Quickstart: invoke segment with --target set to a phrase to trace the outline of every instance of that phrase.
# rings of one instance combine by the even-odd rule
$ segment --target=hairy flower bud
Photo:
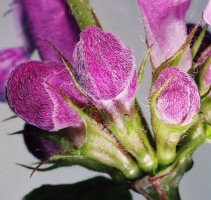
[[[121,41],[112,34],[104,32],[100,29],[96,27],[92,26],[87,28],[81,33],[79,41],[74,52],[74,71],[77,80],[81,86],[88,94],[92,98],[93,102],[97,107],[116,112],[114,108],[115,101],[119,101],[126,110],[130,108],[133,97],[136,89],[137,83],[137,77],[135,73],[135,67],[134,58],[132,54],[131,50],[121,43]]]
[[[181,71],[177,68],[173,67],[169,67],[163,70],[162,70],[160,74],[152,88],[151,93],[152,94],[160,87],[169,79],[170,80],[166,87],[162,90],[157,99],[156,103],[157,115],[164,123],[169,124],[180,124],[185,125],[191,122],[195,114],[199,111],[200,105],[200,99],[197,87],[193,79]]]
[[[186,25],[184,20],[185,14],[190,4],[191,0],[185,0],[181,1],[169,0],[137,0],[142,13],[144,25],[146,30],[147,43],[151,48],[151,58],[152,64],[154,69],[161,65],[165,61],[173,55],[182,45],[185,41],[187,36],[186,29]],[[188,48],[182,59],[179,64],[181,71],[187,71],[191,66],[192,59],[191,56],[190,49]]]
[[[200,98],[197,87],[193,79],[185,73],[174,67],[168,67],[161,71],[151,90],[151,103],[152,121],[152,125],[156,140],[157,150],[157,155],[159,163],[163,165],[167,165],[171,163],[175,158],[176,154],[176,147],[183,133],[185,133],[188,129],[195,122],[197,118],[197,114],[200,108]]]
[[[11,108],[16,114],[22,118],[28,123],[36,126],[42,129],[51,130],[51,131],[61,129],[70,126],[80,126],[82,122],[80,118],[65,102],[61,95],[57,93],[57,91],[48,84],[50,84],[59,90],[71,99],[74,103],[81,105],[87,102],[84,96],[79,93],[72,82],[67,71],[63,65],[58,63],[52,62],[39,62],[33,61],[31,62],[23,63],[15,68],[11,73],[7,82],[6,89],[8,102]]]

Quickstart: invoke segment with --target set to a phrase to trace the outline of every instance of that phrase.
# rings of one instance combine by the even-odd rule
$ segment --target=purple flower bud
[[[82,122],[80,118],[64,101],[60,94],[57,93],[54,88],[53,88],[46,83],[48,83],[52,85],[63,93],[67,96],[74,102],[79,105],[83,105],[87,102],[85,97],[80,94],[71,81],[71,79],[67,71],[63,65],[58,63],[52,62],[41,62],[31,61],[33,62],[24,63],[16,67],[10,74],[6,87],[7,96],[8,102],[11,108],[16,114],[22,118],[28,123],[36,126],[42,129],[47,130],[53,131],[64,128],[70,126],[80,126]]]
[[[4,85],[6,80],[8,77],[9,73],[13,67],[27,60],[27,56],[23,48],[19,47],[15,48],[11,48],[2,50],[0,50],[0,101],[4,101],[5,99]]]
[[[200,97],[198,91],[197,86],[192,78],[185,73],[174,67],[169,67],[162,70],[154,84],[152,88],[151,93],[152,94],[160,87],[169,79],[170,80],[166,87],[162,90],[157,99],[156,104],[157,114],[159,118],[167,124],[181,124],[185,125],[191,122],[195,114],[199,111],[200,107]]]
[[[34,126],[27,124],[26,124],[24,128],[23,134],[24,138],[24,143],[25,141],[26,146],[30,153],[40,160],[44,161],[45,160],[46,160],[57,153],[60,153],[61,151],[60,147],[57,144],[50,140],[39,135],[42,134],[47,134],[50,132],[46,131],[45,131]]]
[[[35,45],[42,59],[42,60],[55,61],[61,62],[56,56],[55,52],[51,49],[49,45],[45,40],[48,40],[54,44],[64,55],[72,63],[72,54],[76,44],[79,39],[79,35],[80,31],[78,26],[75,21],[74,17],[71,15],[66,1],[62,0],[35,0],[37,1],[31,0],[21,0],[20,2],[24,9],[28,22],[28,29],[30,32]]]
[[[209,1],[204,12],[203,17],[206,23],[210,25],[211,25],[211,0],[209,0]]]
[[[124,45],[121,41],[112,34],[104,32],[100,29],[94,26],[86,28],[81,34],[79,41],[74,52],[74,71],[77,80],[83,89],[90,95],[93,100],[94,104],[98,107],[105,109],[111,109],[115,101],[117,101],[123,104],[129,104],[125,105],[128,109],[131,105],[132,99],[134,96],[137,84],[137,77],[135,73],[135,69],[134,58],[130,49]]]
[[[138,3],[143,16],[145,29],[146,29],[146,33],[148,46],[152,46],[151,51],[151,58],[154,69],[161,65],[164,61],[171,57],[182,45],[185,41],[187,36],[186,30],[186,26],[184,20],[185,14],[190,4],[191,0],[176,1],[174,0],[138,0]],[[192,59],[191,56],[190,49],[188,49],[179,64],[182,71],[187,71],[191,66]]]

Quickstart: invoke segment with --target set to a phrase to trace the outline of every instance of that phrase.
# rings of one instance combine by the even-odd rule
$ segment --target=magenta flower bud
[[[125,109],[129,109],[136,89],[137,83],[137,78],[135,72],[135,67],[134,58],[130,49],[124,45],[121,41],[112,34],[104,32],[100,29],[93,26],[85,29],[80,35],[80,40],[78,43],[74,52],[74,71],[77,80],[81,86],[88,94],[93,100],[93,102],[97,107],[102,108],[106,110],[112,110],[114,105],[115,101],[120,103],[125,104]]]
[[[63,65],[58,63],[52,62],[41,62],[31,61],[33,62],[24,63],[18,66],[11,72],[6,86],[7,98],[9,104],[11,108],[16,114],[22,118],[28,123],[36,126],[42,129],[46,130],[53,131],[64,128],[70,126],[80,126],[82,123],[82,121],[75,111],[70,108],[64,101],[64,100],[58,92],[48,84],[52,85],[59,90],[64,94],[69,97],[72,101],[79,105],[83,105],[87,102],[85,97],[80,94],[71,81],[71,79],[67,71]]]
[[[163,70],[162,70],[154,84],[152,88],[151,93],[152,94],[160,87],[169,79],[170,80],[166,87],[162,90],[158,97],[156,101],[156,106],[158,118],[166,124],[180,124],[185,125],[190,123],[195,115],[197,114],[200,108],[200,98],[197,87],[193,79],[186,74],[181,71],[177,68],[173,67],[169,67]]]
[[[139,7],[142,13],[146,34],[148,46],[152,46],[151,49],[151,58],[152,64],[154,69],[161,65],[165,61],[173,55],[182,45],[185,41],[187,37],[186,29],[186,25],[184,20],[185,14],[192,0],[185,0],[181,1],[169,0],[138,0]],[[182,59],[179,64],[181,71],[187,71],[191,66],[192,61],[190,49],[188,48]]]
[[[9,73],[13,67],[27,60],[27,56],[23,48],[19,47],[15,48],[11,48],[2,50],[0,50],[0,101],[4,101],[5,99],[5,95],[4,86],[5,82],[8,77]]]
[[[211,0],[209,0],[209,1],[203,14],[203,17],[206,23],[210,25],[211,25]]]
[[[24,128],[23,134],[24,138],[24,143],[25,141],[26,146],[30,153],[40,160],[44,161],[45,160],[56,154],[61,153],[62,150],[61,149],[56,143],[48,139],[41,136],[41,134],[49,134],[49,132],[47,131],[45,131],[34,126],[27,124],[26,124]]]
[[[25,11],[28,22],[28,29],[30,32],[34,43],[42,59],[42,60],[55,61],[60,62],[60,59],[56,56],[55,52],[51,49],[50,45],[45,41],[48,40],[54,44],[64,55],[72,64],[72,54],[74,50],[75,46],[79,39],[79,35],[80,31],[78,26],[75,21],[74,17],[70,13],[67,3],[63,0],[35,0],[37,1],[31,0],[23,0],[19,3],[21,3]]]

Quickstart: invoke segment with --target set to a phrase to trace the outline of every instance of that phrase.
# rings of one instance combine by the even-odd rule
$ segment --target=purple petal
[[[63,53],[65,57],[69,59],[70,62],[72,62],[72,54],[76,44],[79,39],[79,35],[80,31],[73,17],[70,13],[68,6],[64,0],[35,0],[37,1],[31,0],[22,0],[23,6],[25,9],[26,14],[28,19],[29,29],[32,35],[35,44],[42,59],[52,61],[61,61],[56,56],[55,52],[52,50],[50,46],[45,40],[49,40],[51,42]]]
[[[61,153],[62,150],[59,147],[59,146],[48,139],[46,139],[40,136],[39,134],[47,134],[50,132],[46,131],[45,131],[34,126],[27,124],[26,124],[24,128],[23,137],[24,135],[24,141],[29,152],[37,158],[41,160],[46,160],[57,153]]]
[[[171,77],[170,81],[168,84],[161,92],[156,102],[156,106],[158,113],[158,117],[166,123],[171,124],[177,124],[181,123],[184,124],[188,124],[192,119],[195,114],[199,111],[200,107],[200,99],[197,87],[193,79],[186,74],[181,71],[177,68],[173,67],[169,67],[163,70],[162,70],[160,74],[152,88],[151,95],[160,87]]]
[[[6,100],[5,97],[4,85],[6,80],[8,77],[9,73],[14,67],[22,62],[26,61],[27,60],[27,56],[23,48],[22,47],[18,47],[16,48],[12,48],[1,50],[0,51],[0,101],[2,101]]]
[[[180,1],[170,0],[138,0],[138,3],[143,16],[146,33],[148,45],[152,46],[151,53],[151,58],[154,68],[157,68],[162,63],[173,55],[182,45],[185,41],[187,36],[186,31],[186,26],[184,20],[185,14],[190,4],[191,0],[184,0]],[[191,56],[190,49],[188,49],[185,54],[184,57],[179,64],[182,71],[187,71],[191,66],[192,61]]]
[[[20,38],[23,44],[23,46],[28,55],[31,55],[35,48],[33,41],[32,36],[29,30],[29,24],[25,9],[22,2],[24,1],[22,0],[16,0],[11,4],[13,13],[15,20],[16,23],[15,23],[18,35]]]
[[[80,105],[84,105],[86,101],[85,97],[80,94],[75,87],[71,81],[70,77],[67,71],[63,65],[58,63],[52,62],[39,62],[31,61],[33,62],[24,63],[16,67],[11,73],[6,86],[7,96],[8,102],[11,108],[15,113],[21,117],[28,123],[36,126],[42,129],[52,131],[61,129],[70,126],[80,126],[82,123],[82,121],[76,113],[66,104],[61,96],[50,86],[46,82],[50,83],[52,85],[57,88],[70,98],[74,102]]]
[[[209,1],[204,12],[203,17],[206,23],[210,25],[211,25],[211,0],[209,0]]]
[[[112,34],[104,32],[100,29],[96,27],[89,27],[83,31],[80,36],[80,42],[78,43],[74,52],[74,70],[77,79],[82,88],[94,99],[99,102],[102,101],[112,100],[116,98],[121,98],[121,94],[128,97],[129,87],[131,87],[131,93],[129,96],[134,96],[134,92],[136,88],[136,84],[134,83],[136,79],[132,80],[135,70],[134,58],[130,49],[120,42],[121,41]]]

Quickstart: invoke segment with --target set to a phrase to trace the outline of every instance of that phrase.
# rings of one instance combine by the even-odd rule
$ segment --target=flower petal
[[[158,113],[159,118],[168,124],[180,124],[178,123],[186,124],[190,123],[194,115],[199,111],[200,107],[200,98],[197,87],[193,79],[186,74],[181,71],[177,68],[173,67],[168,67],[161,71],[155,83],[152,88],[151,93],[152,94],[160,87],[170,78],[168,85],[163,89],[158,97],[156,102],[156,106]]]
[[[49,44],[44,40],[48,40],[51,42],[63,53],[65,57],[69,59],[70,62],[72,62],[72,54],[76,44],[79,39],[79,35],[80,31],[78,26],[75,21],[74,17],[70,13],[68,7],[65,1],[61,0],[35,0],[37,1],[31,0],[22,0],[23,6],[25,10],[28,20],[29,29],[32,35],[35,44],[42,59],[42,60],[57,61],[61,61],[56,56],[55,52],[51,49]]]
[[[42,129],[52,131],[61,129],[70,126],[79,126],[82,124],[82,120],[80,118],[64,101],[60,94],[59,94],[50,86],[45,82],[47,82],[57,88],[63,93],[69,97],[72,101],[79,105],[84,105],[86,102],[86,98],[80,94],[73,84],[65,67],[61,64],[53,62],[39,62],[34,61],[30,62],[24,63],[15,68],[11,73],[7,83],[6,88],[8,102],[11,108],[15,113],[21,117],[28,123],[36,126]]]
[[[27,56],[24,50],[25,49],[21,47],[17,47],[15,48],[11,48],[0,50],[0,101],[2,101],[6,100],[5,97],[4,86],[5,82],[8,77],[9,73],[14,67],[22,62],[23,62],[27,60]]]
[[[203,17],[206,23],[210,25],[211,25],[211,0],[209,0],[209,1],[204,12]]]
[[[17,1],[13,1],[13,4],[12,2],[11,7],[15,20],[16,23],[15,23],[17,31],[17,33],[23,44],[24,49],[27,53],[30,56],[33,52],[35,48],[31,33],[30,34],[29,27],[29,22],[26,13],[26,11],[23,5],[23,0],[15,0]]]
[[[154,69],[158,67],[162,63],[173,55],[182,45],[184,43],[187,36],[186,32],[186,28],[184,20],[185,14],[190,4],[191,0],[183,0],[179,1],[171,0],[156,0],[158,1],[150,0],[138,0],[138,3],[143,16],[146,33],[148,46],[152,46],[151,51],[151,58]],[[179,64],[182,67],[180,67],[183,71],[187,71],[191,66],[192,61],[191,56],[190,49],[188,49]]]
[[[134,77],[135,69],[134,58],[131,50],[121,43],[121,41],[112,34],[104,32],[100,29],[93,26],[85,29],[81,34],[79,43],[78,43],[74,52],[74,70],[76,78],[81,86],[92,98],[98,102],[107,101],[121,98],[120,96],[125,93],[124,97],[128,96],[129,88],[131,88],[130,97],[134,96],[134,94],[137,84],[134,83],[137,78],[131,79]]]

